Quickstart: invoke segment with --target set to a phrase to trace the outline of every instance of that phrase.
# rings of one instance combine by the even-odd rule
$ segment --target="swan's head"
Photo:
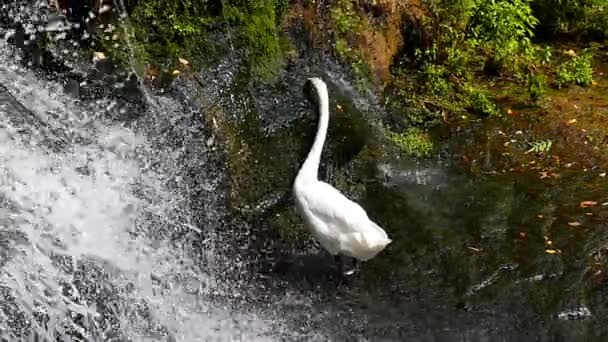
[[[327,87],[325,83],[322,79],[316,77],[314,78],[310,78],[305,82],[303,90],[305,97],[311,102],[315,105],[318,105],[321,97],[327,98]]]

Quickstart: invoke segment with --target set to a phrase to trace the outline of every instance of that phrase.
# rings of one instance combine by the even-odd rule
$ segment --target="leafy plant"
[[[430,63],[426,63],[424,67],[425,83],[425,88],[430,92],[436,94],[443,94],[449,90],[449,85],[446,78],[447,74],[446,68],[444,66]]]
[[[489,99],[487,94],[483,90],[473,87],[467,87],[467,93],[468,107],[474,112],[480,114],[490,116],[500,116],[500,111],[497,105],[493,101]]]
[[[531,0],[513,0],[509,1],[499,0],[489,0],[487,1],[478,1],[472,17],[470,26],[471,37],[478,43],[481,50],[485,50],[490,54],[494,61],[504,68],[516,71],[518,67],[518,54],[523,52],[526,53],[531,53],[531,39],[534,27],[538,24],[538,20],[533,14],[530,5]]]
[[[540,73],[531,73],[528,77],[527,83],[529,96],[533,101],[537,101],[547,90],[547,78],[544,74]]]
[[[557,70],[556,77],[556,83],[559,88],[571,84],[576,84],[584,86],[588,86],[592,84],[593,80],[592,55],[588,53],[583,53],[582,55],[574,56],[569,60],[560,65]]]
[[[433,149],[433,144],[428,134],[419,128],[415,127],[411,127],[402,133],[398,133],[390,132],[389,139],[395,143],[400,149],[404,153],[410,156],[422,158],[429,158]]]
[[[552,141],[550,140],[543,140],[545,141],[540,141],[528,143],[530,147],[530,149],[525,153],[531,153],[529,152],[538,153],[548,153],[550,150],[552,146]]]
[[[531,4],[535,14],[540,20],[539,31],[544,34],[549,35],[559,33],[565,33],[574,34],[600,40],[608,38],[608,6],[605,0],[536,0]]]

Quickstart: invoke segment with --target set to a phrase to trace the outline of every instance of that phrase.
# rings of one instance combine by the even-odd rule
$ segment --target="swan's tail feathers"
[[[345,234],[341,237],[340,242],[341,252],[346,255],[353,257],[362,261],[367,261],[373,258],[383,250],[386,246],[392,242],[386,235],[386,232],[382,235],[374,233],[370,234],[368,233],[354,232],[352,233]]]

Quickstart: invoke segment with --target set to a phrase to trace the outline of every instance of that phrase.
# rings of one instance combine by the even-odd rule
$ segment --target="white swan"
[[[329,120],[329,104],[327,86],[320,78],[308,78],[305,87],[313,86],[316,91],[319,113],[319,120],[317,133],[312,147],[293,184],[293,191],[297,210],[312,234],[329,253],[338,257],[342,255],[351,257],[361,261],[371,260],[391,242],[384,230],[370,219],[364,209],[356,203],[350,200],[332,186],[318,179],[318,170],[323,147],[326,138]]]

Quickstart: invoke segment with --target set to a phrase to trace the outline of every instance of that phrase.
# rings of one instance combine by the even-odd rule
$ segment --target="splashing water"
[[[264,320],[259,314],[233,312],[212,299],[214,293],[231,291],[229,286],[220,284],[211,271],[223,266],[213,262],[214,251],[212,242],[202,243],[221,222],[220,198],[215,194],[219,181],[215,175],[201,172],[191,176],[194,167],[205,164],[205,146],[190,113],[170,99],[159,99],[158,107],[166,112],[147,113],[129,129],[108,119],[112,112],[125,110],[110,100],[88,104],[68,99],[58,84],[39,80],[30,72],[17,66],[8,46],[0,42],[0,203],[0,338],[11,340],[27,336],[53,340],[228,340],[241,339],[249,341],[268,340],[278,323]]]

